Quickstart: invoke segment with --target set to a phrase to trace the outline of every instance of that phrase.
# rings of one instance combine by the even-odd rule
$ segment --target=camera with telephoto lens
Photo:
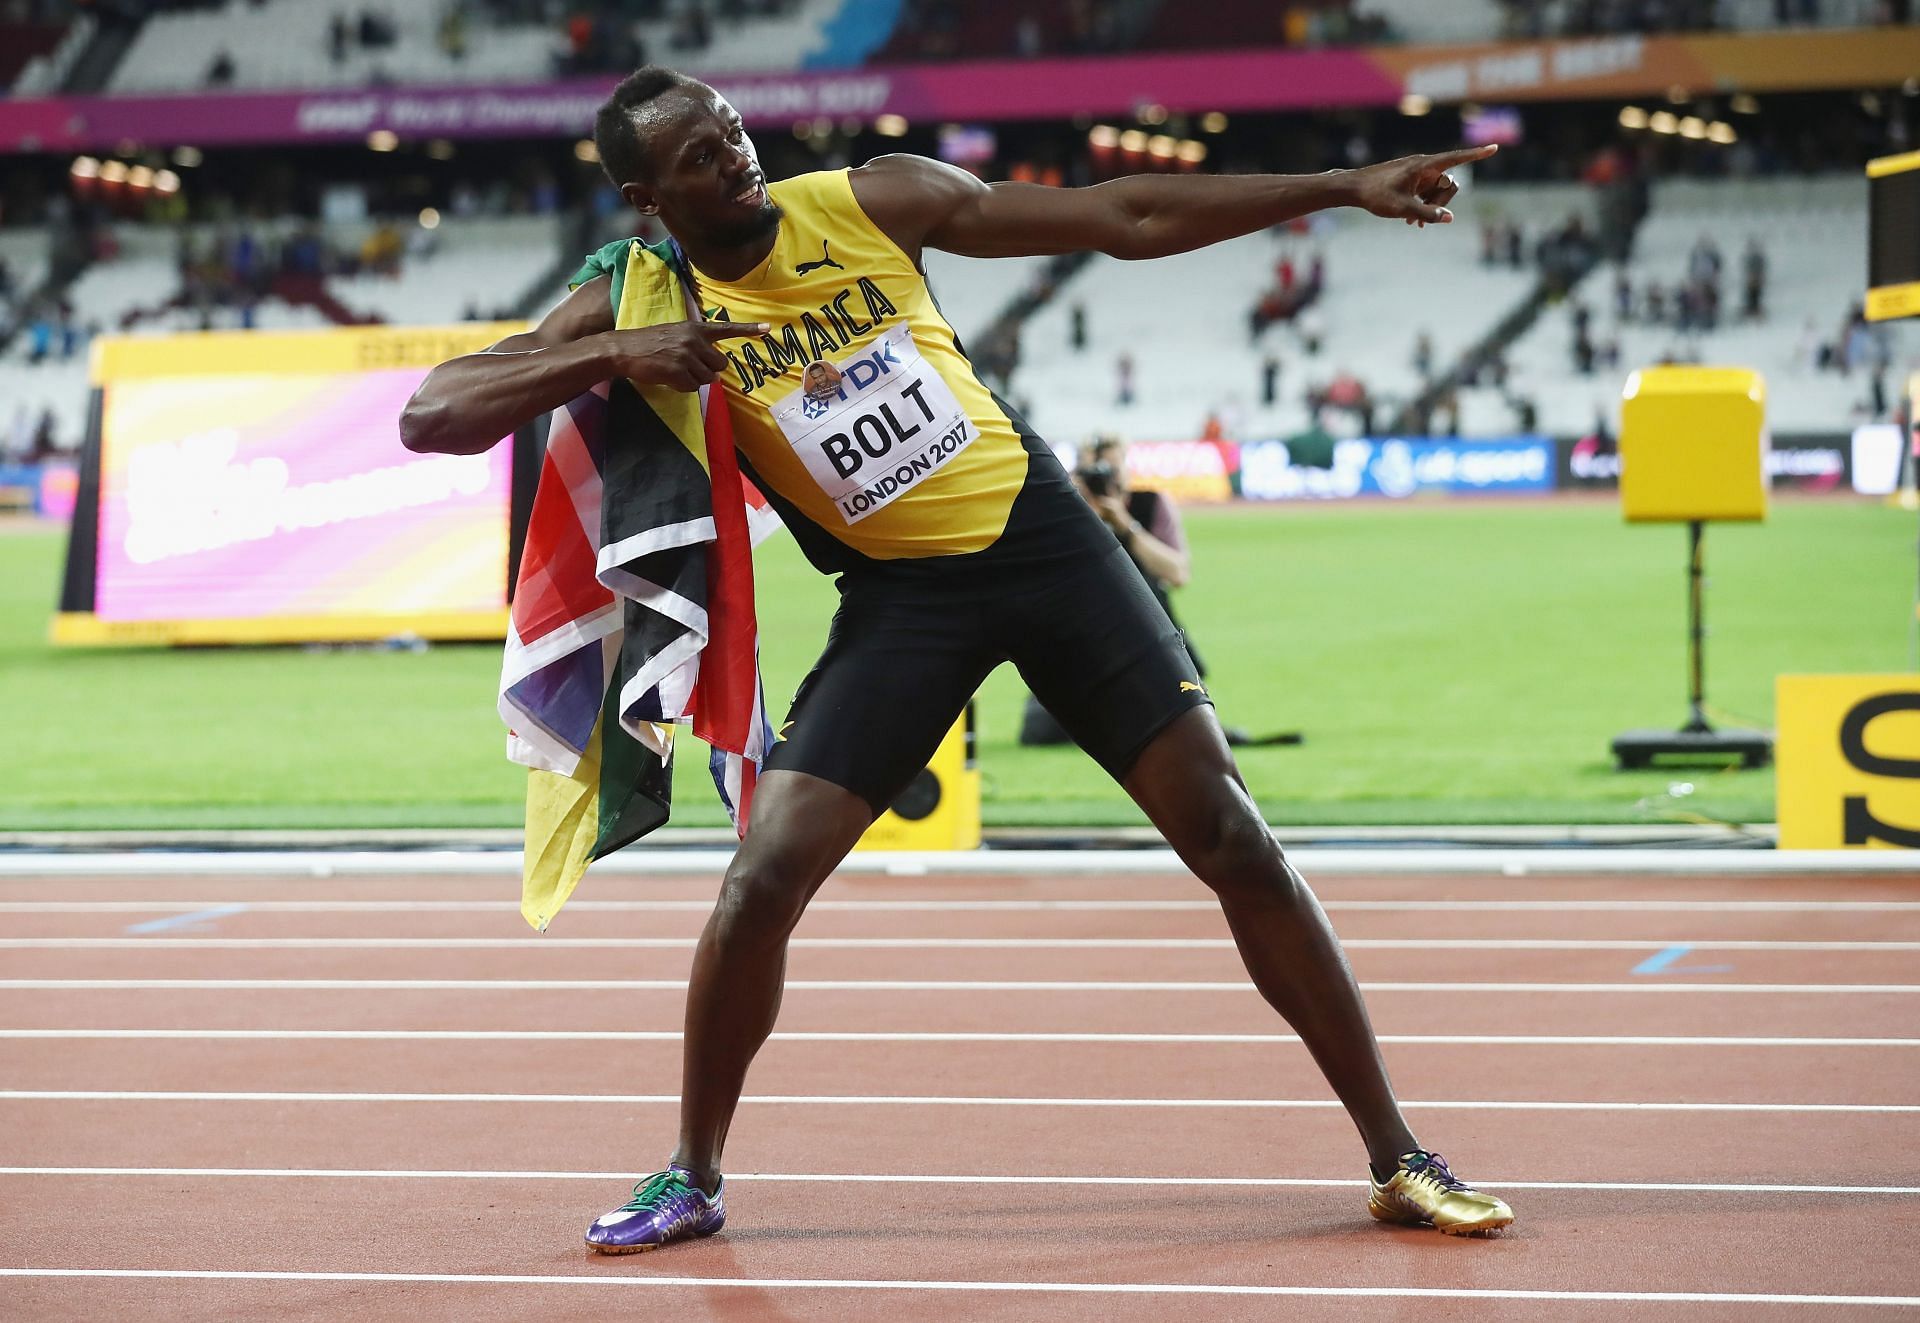
[[[1113,464],[1104,460],[1095,460],[1076,467],[1075,475],[1093,497],[1106,497],[1114,492],[1116,484],[1116,472]]]

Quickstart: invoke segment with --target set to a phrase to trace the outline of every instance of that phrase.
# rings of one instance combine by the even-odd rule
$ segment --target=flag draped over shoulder
[[[545,930],[591,863],[665,823],[670,811],[673,728],[684,723],[711,746],[714,781],[738,831],[744,832],[760,764],[772,742],[758,672],[751,547],[779,524],[764,498],[739,472],[727,407],[717,386],[692,393],[616,381],[597,386],[553,412],[514,597],[499,697],[511,761],[529,766],[522,913],[535,928]],[[674,250],[633,241],[616,285],[616,327],[644,327],[697,317]]]

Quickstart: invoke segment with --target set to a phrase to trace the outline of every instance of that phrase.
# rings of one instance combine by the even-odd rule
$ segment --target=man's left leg
[[[1322,907],[1274,840],[1242,780],[1211,708],[1198,705],[1175,718],[1150,740],[1123,779],[1123,785],[1190,869],[1217,895],[1243,961],[1257,989],[1297,1032],[1359,1129],[1376,1182],[1371,1210],[1383,1220],[1429,1223],[1457,1233],[1509,1224],[1513,1215],[1502,1202],[1463,1187],[1438,1159],[1420,1149],[1397,1103],[1356,981]]]

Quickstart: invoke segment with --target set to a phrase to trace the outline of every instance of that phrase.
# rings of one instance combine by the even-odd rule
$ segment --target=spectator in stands
[[[209,66],[204,78],[205,85],[210,88],[228,86],[232,85],[236,72],[236,67],[231,53],[223,48],[217,52]]]
[[[344,63],[347,57],[350,40],[350,24],[345,14],[336,11],[329,20],[328,37],[328,51],[331,62],[336,65]]]
[[[1616,269],[1614,285],[1614,307],[1616,319],[1623,323],[1631,323],[1634,315],[1634,302],[1632,286],[1626,271],[1624,267]]]
[[[1262,361],[1261,388],[1261,397],[1263,405],[1271,407],[1278,402],[1281,362],[1277,355],[1269,351]]]
[[[1087,316],[1084,303],[1077,301],[1070,307],[1069,318],[1069,346],[1076,351],[1084,350],[1087,343]]]
[[[1116,360],[1116,403],[1121,406],[1130,406],[1134,401],[1134,363],[1130,354],[1122,352]]]
[[[1429,379],[1432,372],[1434,353],[1434,347],[1430,332],[1423,328],[1418,334],[1415,341],[1412,358],[1412,365],[1422,381]]]
[[[1767,257],[1756,236],[1749,239],[1743,258],[1743,295],[1742,318],[1749,321],[1764,320],[1765,291],[1768,273]]]
[[[467,49],[467,18],[464,4],[454,0],[443,12],[436,35],[441,50],[452,60],[457,62],[463,60]]]

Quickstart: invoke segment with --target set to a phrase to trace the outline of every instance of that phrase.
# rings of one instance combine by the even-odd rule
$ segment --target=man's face
[[[736,111],[710,87],[695,84],[666,91],[640,111],[639,131],[649,167],[647,180],[623,185],[622,195],[643,214],[656,215],[675,236],[721,246],[745,245],[776,231],[782,212],[769,198],[755,150]]]

